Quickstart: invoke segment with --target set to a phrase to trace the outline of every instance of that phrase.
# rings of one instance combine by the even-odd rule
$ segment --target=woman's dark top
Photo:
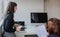
[[[13,20],[14,14],[12,12],[10,13],[8,13],[5,18],[4,23],[4,31],[8,32],[12,33],[10,32],[15,32],[15,29],[13,29],[14,23],[14,18]]]
[[[56,36],[59,37],[60,37],[60,33],[59,35]]]
[[[60,33],[59,35],[53,34],[52,34],[47,37],[60,37]]]
[[[58,37],[54,34],[52,34],[47,37]]]

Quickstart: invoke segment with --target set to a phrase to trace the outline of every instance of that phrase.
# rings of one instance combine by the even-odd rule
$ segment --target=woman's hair
[[[51,28],[49,34],[53,34],[53,33],[58,35],[59,34],[60,36],[60,20],[56,18],[52,18],[47,21],[49,22],[50,20],[53,24],[53,25]],[[48,30],[48,22],[46,26],[47,32]],[[53,26],[55,27],[56,32],[54,32],[54,30]]]
[[[7,7],[6,14],[9,12],[13,12],[14,14],[14,6],[16,6],[18,5],[14,2],[9,2]]]

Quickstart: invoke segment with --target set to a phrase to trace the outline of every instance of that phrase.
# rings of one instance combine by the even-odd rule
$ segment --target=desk
[[[35,36],[38,35],[33,33],[28,33],[25,31],[21,31],[19,32],[15,32],[16,36],[17,37],[25,37],[32,36],[30,37]]]
[[[23,35],[38,35],[40,37],[46,37],[47,33],[44,25],[36,27],[32,26],[27,26],[27,29],[25,31],[19,32],[17,33],[19,37],[20,37],[20,34],[24,36],[23,37],[25,36]]]

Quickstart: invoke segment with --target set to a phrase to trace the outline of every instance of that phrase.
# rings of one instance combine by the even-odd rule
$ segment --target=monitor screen
[[[47,17],[47,13],[31,13],[31,23],[43,23],[47,22],[48,18]]]
[[[23,21],[15,21],[15,24],[18,24],[22,26],[25,26],[25,22]]]
[[[15,25],[16,24],[20,25],[21,29],[20,27],[20,31],[25,31],[25,27],[23,26],[25,26],[25,22],[23,21],[15,21]]]

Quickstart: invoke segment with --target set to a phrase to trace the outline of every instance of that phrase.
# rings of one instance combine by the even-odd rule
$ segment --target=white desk
[[[16,36],[19,37],[24,37],[24,35],[35,35],[36,34],[40,37],[46,37],[47,33],[46,34],[45,26],[43,24],[42,26],[34,27],[26,27],[29,28],[25,30],[27,31],[24,31],[16,32]]]
[[[33,33],[28,33],[25,31],[21,31],[19,32],[15,32],[16,36],[17,37],[25,37],[25,35],[38,35]]]

